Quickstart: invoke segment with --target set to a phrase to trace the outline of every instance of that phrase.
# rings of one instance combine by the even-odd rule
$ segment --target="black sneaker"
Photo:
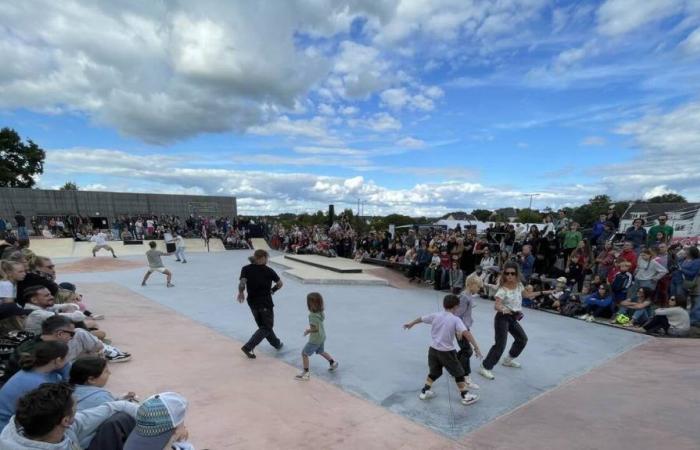
[[[284,345],[281,341],[279,345],[279,346],[274,347],[275,349],[279,351],[280,350],[283,348]]]
[[[255,359],[256,357],[257,356],[246,348],[245,347],[241,347],[241,349],[247,357],[251,359]]]

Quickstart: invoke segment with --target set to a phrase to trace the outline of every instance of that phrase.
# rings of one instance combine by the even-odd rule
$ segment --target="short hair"
[[[653,300],[654,292],[655,291],[650,288],[646,287],[642,287],[639,289],[643,292],[645,301],[646,300],[651,301]]]
[[[58,358],[65,358],[68,353],[68,347],[65,343],[58,341],[42,341],[37,344],[32,353],[21,353],[19,364],[22,370],[31,370],[35,368],[44,366],[48,364],[52,361]]]
[[[312,292],[307,295],[307,306],[310,312],[320,312],[324,311],[324,305],[323,298],[320,293],[316,292]]]
[[[42,322],[41,329],[41,333],[44,335],[48,335],[52,334],[61,329],[73,325],[73,322],[68,317],[61,315],[55,315],[46,319]]]
[[[155,249],[157,245],[155,241],[150,241],[149,244],[150,247],[154,249]]]
[[[73,389],[68,383],[46,383],[22,396],[18,401],[15,416],[15,420],[29,439],[45,436],[61,423],[64,418],[72,415],[74,401],[72,397]]]
[[[453,294],[449,294],[444,297],[443,301],[443,305],[444,309],[448,310],[453,308],[458,305],[459,305],[460,302],[459,297]]]
[[[268,258],[269,256],[268,252],[262,249],[255,250],[253,256],[256,260],[260,260],[263,258]]]
[[[42,285],[34,285],[25,289],[23,293],[22,298],[25,303],[30,303],[30,301],[40,290],[47,289],[48,291],[48,288]]]
[[[619,263],[620,268],[621,267],[625,266],[627,267],[631,267],[631,262],[627,260],[624,260]]]
[[[472,273],[466,278],[465,283],[466,286],[476,286],[481,287],[483,286],[483,282],[479,276],[478,276],[474,273]]]
[[[83,385],[87,383],[90,378],[97,378],[103,373],[107,363],[106,359],[99,356],[84,356],[86,357],[81,357],[74,361],[70,370],[70,383],[73,385]]]
[[[696,247],[691,247],[687,249],[687,256],[689,256],[693,259],[698,259],[700,256],[700,250]]]

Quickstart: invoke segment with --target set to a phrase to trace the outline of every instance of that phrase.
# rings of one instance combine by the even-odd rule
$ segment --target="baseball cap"
[[[174,392],[165,392],[147,398],[138,408],[136,418],[136,425],[123,446],[123,450],[160,450],[164,448],[172,436],[176,428],[184,422],[188,402],[183,396]]]
[[[59,288],[73,292],[77,291],[76,290],[76,286],[74,284],[67,282],[63,282],[59,284]]]
[[[566,284],[568,280],[566,279],[568,278],[563,277],[559,277],[555,280],[559,283],[561,283]]]

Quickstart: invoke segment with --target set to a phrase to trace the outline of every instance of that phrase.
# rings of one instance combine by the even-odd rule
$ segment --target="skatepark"
[[[470,406],[461,405],[452,379],[445,375],[434,384],[435,398],[425,403],[417,398],[427,371],[426,357],[431,333],[426,325],[405,332],[401,325],[417,316],[441,310],[442,293],[410,286],[388,270],[337,258],[309,257],[307,261],[272,252],[270,263],[286,284],[275,296],[275,330],[285,345],[280,352],[263,342],[257,350],[258,359],[249,361],[239,349],[255,329],[247,306],[234,301],[239,274],[253,250],[226,251],[188,243],[188,265],[166,257],[165,264],[173,273],[174,288],[166,289],[164,280],[154,276],[146,287],[138,285],[145,268],[144,248],[116,246],[117,260],[105,253],[89,258],[89,244],[32,240],[32,250],[55,259],[59,281],[76,283],[91,309],[108,316],[101,324],[117,345],[133,354],[131,362],[111,366],[113,376],[107,388],[114,392],[136,391],[142,398],[155,392],[172,390],[182,393],[191,401],[187,419],[191,440],[198,448],[221,449],[286,448],[400,448],[523,449],[657,448],[696,449],[700,436],[692,411],[700,400],[697,364],[700,353],[696,340],[657,338],[532,310],[521,323],[530,337],[518,370],[497,365],[493,382],[472,373],[481,400]],[[326,300],[326,347],[341,365],[336,372],[328,372],[322,358],[311,358],[311,380],[304,384],[293,379],[301,364],[300,352],[306,341],[302,334],[307,322],[306,293],[318,290]],[[483,299],[474,310],[474,334],[483,350],[493,344],[493,302]],[[255,240],[254,247],[267,247],[263,240]],[[478,367],[478,360],[472,357],[472,368]]]

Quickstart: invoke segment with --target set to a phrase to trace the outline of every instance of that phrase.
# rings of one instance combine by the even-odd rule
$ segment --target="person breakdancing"
[[[284,285],[275,271],[266,265],[268,260],[268,252],[259,249],[254,252],[252,262],[241,269],[237,300],[242,304],[245,299],[245,290],[248,294],[247,301],[258,328],[248,341],[241,349],[248,358],[255,359],[256,355],[252,352],[263,339],[267,339],[270,344],[279,351],[284,345],[275,334],[273,330],[274,318],[272,295]]]

